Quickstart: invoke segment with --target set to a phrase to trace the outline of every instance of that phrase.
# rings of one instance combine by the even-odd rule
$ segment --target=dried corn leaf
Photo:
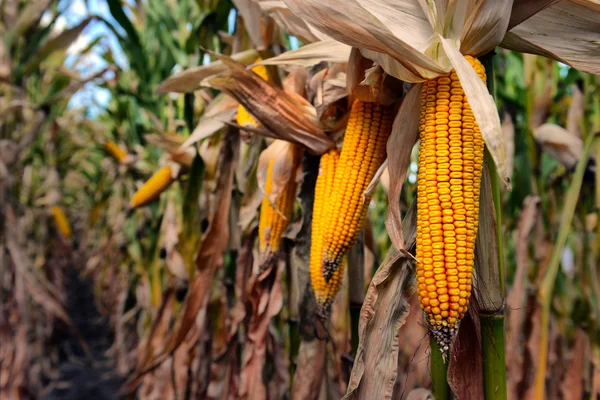
[[[542,55],[563,62],[583,72],[594,74],[600,74],[600,11],[600,5],[597,1],[587,0],[563,0],[557,2],[534,15],[513,28],[506,34],[502,43],[502,47],[520,52]]]
[[[272,137],[285,140],[302,145],[315,154],[321,154],[336,144],[323,132],[316,117],[316,112],[313,106],[300,96],[279,89],[264,80],[227,56],[216,55],[231,68],[218,76],[205,80],[204,84],[220,89],[237,99],[267,130],[266,134]]]
[[[270,161],[273,161],[271,180],[272,184],[269,196],[269,198],[273,204],[275,200],[280,195],[285,187],[291,179],[296,179],[298,168],[297,159],[298,161],[298,150],[294,144],[281,140],[276,140],[262,152],[259,158],[257,172],[257,179],[259,187],[262,193],[265,193],[265,189]]]
[[[302,46],[296,50],[288,51],[278,56],[263,60],[255,65],[296,65],[304,67],[309,67],[317,64],[321,62],[340,63],[347,63],[350,53],[351,47],[343,43],[330,39],[320,41]]]
[[[540,126],[532,132],[534,137],[541,145],[543,149],[555,159],[568,168],[574,167],[583,155],[583,143],[582,139],[563,128],[554,124],[547,123]]]
[[[390,56],[415,76],[422,78],[433,77],[432,73],[440,73],[445,72],[436,62],[423,53],[429,46],[429,40],[433,32],[428,20],[418,4],[414,1],[387,0],[383,1],[367,0],[293,0],[285,0],[292,11],[318,29],[333,38],[351,46]],[[391,73],[384,64],[380,63],[387,73]],[[399,79],[406,78],[392,74]],[[372,55],[364,55],[372,59]]]
[[[157,93],[167,93],[171,92],[184,93],[190,92],[196,90],[201,81],[208,77],[222,72],[228,69],[226,65],[221,61],[216,61],[210,64],[187,69],[168,78],[159,85],[156,90]],[[233,59],[247,65],[255,61],[259,55],[256,50],[252,49],[232,55]]]
[[[403,226],[401,218],[400,203],[400,195],[406,175],[413,146],[417,139],[421,90],[421,84],[413,86],[404,98],[394,122],[391,134],[387,144],[388,166],[390,184],[388,194],[388,215],[385,222],[388,233],[392,242],[397,249],[402,250],[406,247],[403,236]]]
[[[472,297],[467,315],[462,319],[457,337],[451,349],[450,360],[448,368],[448,383],[457,399],[483,399],[483,372],[480,327],[479,320],[476,309],[475,298]]]
[[[361,311],[359,326],[359,343],[347,392],[343,399],[391,399],[393,394],[398,372],[398,357],[400,345],[399,340],[400,330],[406,321],[410,310],[410,306],[407,298],[412,294],[413,277],[412,258],[392,247],[385,259],[370,283]],[[403,225],[406,238],[406,248],[410,250],[415,244],[416,205],[414,201],[406,217]]]
[[[275,20],[277,24],[284,32],[296,37],[305,43],[310,43],[329,39],[326,35],[320,32],[290,11],[290,10],[284,2],[280,0],[258,0],[260,7]]]

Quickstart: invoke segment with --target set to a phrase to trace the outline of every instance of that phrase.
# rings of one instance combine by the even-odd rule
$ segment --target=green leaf
[[[121,2],[118,0],[107,0],[108,6],[112,16],[127,33],[127,37],[125,38],[119,34],[117,30],[109,23],[105,19],[104,21],[117,35],[125,51],[131,53],[129,58],[142,80],[146,80],[149,76],[147,68],[147,59],[144,53],[142,45],[137,31],[130,20],[124,12]]]
[[[88,17],[75,27],[64,31],[54,38],[47,40],[26,65],[24,71],[25,76],[30,73],[36,68],[50,55],[56,51],[68,48],[79,36],[82,32],[93,19],[93,17]]]

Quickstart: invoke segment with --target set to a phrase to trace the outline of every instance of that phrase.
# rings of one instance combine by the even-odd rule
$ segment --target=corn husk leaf
[[[231,69],[217,76],[204,80],[203,85],[211,86],[222,90],[238,100],[267,130],[265,134],[275,138],[285,140],[302,145],[315,154],[321,154],[336,144],[324,133],[316,118],[316,112],[313,106],[300,96],[293,93],[289,93],[275,87],[230,58],[222,55],[217,55],[222,61],[228,65]]]
[[[168,78],[159,85],[156,90],[157,93],[170,93],[168,92],[185,93],[196,90],[202,80],[210,76],[226,71],[229,68],[221,61],[216,61],[210,64],[187,69]],[[238,53],[234,54],[231,58],[246,65],[253,63],[259,56],[258,51],[251,49]]]
[[[312,24],[316,28],[339,41],[355,47],[389,55],[415,76],[423,78],[434,77],[436,73],[445,72],[436,62],[424,54],[425,50],[429,47],[429,40],[433,32],[429,23],[419,4],[414,1],[396,1],[352,0],[348,1],[334,0],[305,0],[299,1],[285,0],[292,11]],[[406,80],[405,75],[399,76],[392,73],[386,68],[386,63],[382,63],[363,52],[365,56],[379,63],[387,72],[402,80]]]
[[[410,311],[410,306],[408,300],[412,294],[412,275],[413,271],[409,264],[413,261],[410,256],[392,247],[370,283],[360,314],[359,327],[359,343],[345,399],[391,399],[393,395],[395,384],[398,374],[398,357],[400,346],[399,340],[400,330],[406,321]],[[415,228],[416,222],[416,203],[413,203],[405,219],[404,230],[408,249],[414,246],[416,234]]]
[[[322,33],[291,12],[287,5],[281,0],[270,1],[270,0],[265,1],[259,0],[259,4],[263,11],[270,15],[275,20],[277,24],[284,32],[296,37],[305,43],[310,43],[330,39],[328,36]]]
[[[229,122],[234,119],[236,114],[238,105],[237,101],[229,96],[221,94],[213,99],[210,103],[191,134],[180,147],[183,149],[189,147],[198,142],[213,135],[213,134],[226,126],[228,121]]]
[[[272,318],[279,313],[283,305],[283,296],[280,277],[281,271],[280,265],[270,264],[265,271],[259,275],[255,274],[251,277],[248,287],[248,303],[251,314],[245,343],[240,376],[240,386],[238,394],[240,398],[257,399],[267,398],[267,388],[263,382],[263,371],[267,358],[267,337]]]
[[[302,46],[296,50],[288,51],[278,56],[264,60],[254,65],[296,65],[304,67],[309,67],[324,61],[334,63],[343,63],[347,62],[350,54],[351,47],[347,45],[332,39],[320,41]]]
[[[471,0],[463,3],[468,3],[464,11],[466,13],[465,20],[460,39],[461,43],[460,49],[463,54],[478,56],[486,53],[495,48],[502,40],[506,32],[511,14],[511,9],[513,5],[513,0],[493,0],[483,1]]]
[[[511,50],[541,55],[560,61],[586,73],[595,74],[600,74],[600,5],[597,1],[585,0],[564,0],[544,9],[510,30],[505,36],[501,46]]]
[[[450,359],[448,369],[448,383],[457,399],[483,399],[483,374],[482,359],[481,340],[479,319],[476,311],[475,298],[471,298],[469,309],[467,314],[461,322],[460,328],[451,350]]]
[[[460,81],[478,124],[487,147],[494,160],[498,170],[498,173],[508,187],[510,187],[510,180],[506,160],[506,155],[503,140],[503,136],[499,118],[494,99],[488,91],[486,86],[476,73],[474,69],[459,51],[448,41],[440,35],[439,39],[446,54],[459,77]]]
[[[388,166],[390,184],[388,194],[388,215],[385,222],[388,233],[392,242],[397,249],[402,250],[405,248],[400,207],[400,195],[409,164],[410,156],[414,145],[417,139],[419,118],[419,113],[421,90],[421,84],[413,86],[409,91],[403,101],[394,122],[391,134],[387,144]]]
[[[274,140],[261,154],[259,158],[257,172],[257,179],[259,187],[262,193],[265,193],[265,189],[269,164],[273,160],[272,174],[271,177],[272,184],[269,196],[270,201],[274,203],[276,198],[281,194],[285,187],[291,179],[296,179],[297,169],[297,160],[298,158],[296,146],[292,143],[281,140]]]
[[[511,15],[508,27],[508,31],[509,30],[520,24],[547,7],[548,7],[560,0],[514,0],[512,8]]]
[[[541,144],[543,149],[555,159],[568,168],[574,167],[583,154],[583,142],[581,138],[571,133],[565,129],[555,124],[546,123],[540,126],[533,131],[534,138]]]

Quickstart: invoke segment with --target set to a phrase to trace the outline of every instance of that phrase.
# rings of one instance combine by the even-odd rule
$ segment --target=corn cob
[[[51,213],[57,228],[63,237],[68,239],[71,238],[72,233],[69,222],[64,212],[60,207],[56,206],[51,206]]]
[[[293,171],[289,180],[279,196],[274,201],[275,208],[269,199],[272,189],[272,178],[275,159],[270,160],[268,166],[267,177],[265,185],[265,194],[263,198],[260,211],[259,230],[259,248],[261,255],[261,269],[266,267],[267,263],[272,260],[279,250],[282,236],[288,225],[292,215],[296,192],[295,170],[299,161],[299,153],[296,149],[294,152]]]
[[[386,144],[392,127],[394,116],[394,107],[356,100],[352,107],[336,174],[331,199],[327,204],[326,213],[331,219],[324,232],[324,245],[323,272],[325,281],[329,281],[340,264],[344,256],[357,239],[365,219],[370,198],[364,198],[363,193],[386,157]]]
[[[484,142],[480,131],[456,73],[454,72],[426,82],[422,91],[420,115],[420,143],[418,178],[417,259],[417,273],[418,293],[421,306],[425,312],[433,335],[443,353],[447,354],[450,344],[467,309],[471,292],[475,242],[478,224],[479,200],[483,158]],[[476,58],[465,56],[482,80],[486,81],[485,70]]]
[[[108,153],[112,155],[115,159],[121,162],[126,158],[128,154],[115,143],[110,141],[106,141],[105,143],[105,147]]]
[[[244,127],[256,128],[258,126],[257,122],[252,116],[241,104],[238,106],[238,110],[236,120],[238,125]],[[265,66],[260,65],[252,68],[252,72],[253,72],[260,76],[263,80],[268,81],[268,74],[267,70]],[[263,60],[259,58],[254,62],[259,62]]]
[[[325,210],[333,192],[334,178],[337,164],[339,160],[339,151],[336,149],[332,149],[321,157],[319,169],[319,174],[316,182],[313,207],[310,258],[310,275],[311,285],[313,289],[318,306],[317,315],[323,319],[327,319],[335,296],[341,287],[343,277],[344,263],[341,264],[328,282],[325,281],[322,270],[323,248],[323,235],[325,228],[329,222]]]
[[[174,180],[171,168],[167,166],[162,168],[155,173],[133,196],[130,204],[132,208],[135,208],[149,203],[162,193]]]

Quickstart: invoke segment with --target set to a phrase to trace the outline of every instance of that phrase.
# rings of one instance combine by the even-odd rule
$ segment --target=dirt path
[[[60,337],[56,344],[60,357],[60,375],[59,384],[43,399],[48,400],[62,400],[79,399],[92,400],[115,399],[119,398],[117,394],[123,380],[114,374],[113,363],[105,354],[113,342],[113,338],[106,320],[102,318],[95,306],[93,295],[93,287],[89,281],[82,281],[76,268],[69,268],[65,273],[67,293],[67,310],[79,332],[88,345],[92,360],[87,358],[82,347],[72,333]]]

